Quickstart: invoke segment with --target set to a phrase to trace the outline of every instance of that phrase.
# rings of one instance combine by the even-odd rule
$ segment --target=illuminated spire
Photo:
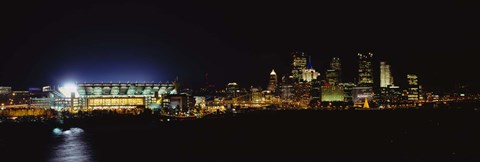
[[[367,109],[370,108],[368,102],[367,98],[365,98],[365,102],[364,103],[363,108]]]
[[[276,75],[275,71],[274,70],[273,68],[272,71],[270,74],[271,75]]]
[[[313,68],[311,60],[311,56],[309,56],[309,62],[307,66],[308,66],[307,69],[309,66],[310,69],[314,69]]]

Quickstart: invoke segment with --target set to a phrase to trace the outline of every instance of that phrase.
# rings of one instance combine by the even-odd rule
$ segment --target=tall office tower
[[[229,98],[238,97],[239,91],[239,87],[237,83],[235,82],[230,82],[232,83],[228,83],[226,89],[227,98]]]
[[[334,57],[330,63],[330,64],[331,69],[338,70],[336,71],[341,71],[341,63],[339,58],[335,57]]]
[[[380,87],[383,88],[387,88],[389,85],[393,85],[393,77],[390,70],[390,65],[386,64],[386,62],[380,62]]]
[[[302,73],[306,66],[307,62],[306,56],[305,56],[304,52],[293,52],[292,54],[293,58],[292,67],[292,79],[293,77],[294,81],[299,81],[301,78],[302,80]]]
[[[320,107],[321,103],[321,96],[322,92],[321,89],[322,85],[322,81],[320,80],[313,80],[311,83],[311,93],[310,91],[311,96],[311,100],[309,104],[310,107],[312,108],[316,108]]]
[[[277,75],[273,69],[272,68],[272,72],[270,74],[269,83],[267,89],[268,90],[271,92],[275,92],[277,85],[278,82]]]
[[[308,67],[306,67],[306,68],[302,70],[302,80],[306,82],[311,82],[312,80],[316,80],[317,78],[320,74],[319,72],[316,72],[315,68],[314,70],[311,62],[311,58],[309,56],[309,60]]]
[[[340,59],[335,57],[334,57],[330,63],[330,68],[327,70],[326,75],[326,79],[329,85],[335,85],[341,82],[341,66]]]
[[[279,83],[279,92],[278,92],[281,100],[285,102],[291,102],[294,96],[294,91],[292,83],[293,82],[290,77],[283,76],[281,80],[281,83]]]
[[[409,74],[407,74],[408,84],[408,100],[411,101],[417,101],[419,98],[419,90],[418,79],[417,75]]]
[[[372,81],[374,80],[373,75],[372,59],[373,55],[372,53],[364,54],[358,53],[359,61],[359,67],[358,72],[359,76],[358,81],[359,86],[366,87],[372,87],[374,82]]]
[[[318,72],[317,73],[315,69],[311,68],[307,69],[304,69],[302,73],[302,80],[306,82],[311,82],[312,80],[316,80],[317,78],[320,74]]]

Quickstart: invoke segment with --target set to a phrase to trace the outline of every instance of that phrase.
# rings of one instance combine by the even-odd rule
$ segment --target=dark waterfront
[[[258,160],[285,160],[289,161],[308,160],[356,160],[369,161],[373,160],[392,161],[451,161],[478,160],[480,152],[477,146],[480,144],[478,128],[480,121],[480,112],[472,110],[407,110],[385,111],[326,111],[302,110],[280,111],[263,111],[194,120],[162,122],[136,118],[120,118],[113,122],[109,119],[95,119],[75,121],[65,121],[65,131],[71,127],[81,128],[83,132],[73,130],[68,134],[56,135],[52,132],[56,125],[26,123],[2,124],[0,140],[1,157],[18,161],[153,161],[176,160],[211,160],[220,161],[241,160],[245,161]]]

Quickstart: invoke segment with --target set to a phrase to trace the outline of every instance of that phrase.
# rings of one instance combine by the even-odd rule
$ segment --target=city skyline
[[[127,73],[119,74],[115,77],[123,78],[124,79],[112,80],[88,80],[75,79],[80,78],[74,75],[70,75],[59,80],[41,85],[38,83],[31,84],[27,86],[23,85],[18,86],[6,84],[1,86],[13,86],[15,89],[26,90],[30,88],[39,88],[43,86],[60,86],[66,83],[163,83],[172,82],[179,78],[179,74],[173,78],[162,80],[137,80],[140,78],[153,78],[145,74],[138,74],[134,72],[131,73]],[[340,70],[339,79],[344,81],[344,83],[350,82],[355,84],[359,83],[359,71],[360,66],[358,62],[353,64],[354,68],[352,69],[345,69],[344,66],[351,67],[353,65],[345,65],[340,57],[332,57],[330,61],[320,61],[322,62],[327,62],[321,67],[317,64],[312,64],[312,55],[299,51],[294,51],[290,53],[290,57],[296,53],[299,52],[305,57],[305,62],[298,66],[308,69],[313,69],[318,71],[318,80],[323,80],[328,83],[329,79],[327,75],[332,69],[332,61],[340,61],[339,66]],[[383,60],[379,61],[372,52],[363,52],[361,53],[357,53],[357,59],[354,61],[361,61],[362,56],[369,55],[371,63],[369,66],[373,71],[373,82],[370,86],[381,88],[382,86],[382,63],[387,63],[388,75],[393,79],[388,82],[393,82],[394,77],[396,82],[391,85],[400,85],[404,87],[409,85],[407,76],[412,73],[419,74],[415,71],[411,71],[407,72],[400,67],[392,68],[389,60]],[[208,82],[215,85],[217,87],[224,87],[230,82],[239,82],[242,88],[247,88],[253,86],[268,89],[269,80],[268,77],[258,78],[252,78],[248,76],[240,76],[250,78],[256,83],[249,82],[252,84],[246,84],[232,79],[224,78],[225,82],[221,82],[217,80],[212,83],[211,74],[207,82],[205,76],[196,79],[201,81],[192,87],[192,81],[184,80],[178,80],[189,88],[199,89],[208,85],[204,83]],[[449,88],[426,85],[427,88],[432,91],[443,92],[454,90],[458,86],[466,85],[465,82],[457,82],[453,85],[449,85]],[[292,75],[295,72],[288,70],[282,73],[276,73],[277,77],[288,76]],[[275,65],[280,68],[272,68],[273,72],[278,69],[292,68],[292,63],[289,65]],[[466,84],[468,86],[473,86],[477,88],[475,84]],[[425,83],[430,81],[424,81],[422,76],[422,80],[420,82]],[[342,72],[349,74],[350,75],[346,77]],[[300,80],[304,76],[299,76]],[[220,75],[215,78],[221,77]],[[208,75],[208,71],[205,75]]]
[[[291,72],[282,75],[280,81],[274,68],[269,74],[268,84],[264,86],[241,87],[236,81],[229,82],[224,86],[216,86],[210,82],[206,73],[204,87],[193,89],[187,86],[177,78],[173,81],[161,82],[141,82],[135,81],[119,82],[66,82],[61,85],[47,86],[40,88],[29,88],[28,91],[15,89],[9,86],[0,86],[0,90],[2,97],[2,108],[22,108],[29,107],[61,110],[70,109],[81,109],[85,110],[92,109],[145,108],[155,110],[167,110],[171,113],[176,113],[180,110],[185,113],[193,114],[194,108],[206,108],[211,111],[241,108],[249,108],[274,107],[304,109],[331,108],[333,102],[335,104],[334,108],[344,109],[350,109],[350,107],[367,109],[371,108],[380,109],[422,107],[423,103],[431,103],[444,101],[458,101],[474,99],[479,95],[476,91],[464,86],[450,92],[432,91],[426,88],[416,73],[410,73],[406,75],[407,83],[395,83],[391,71],[391,66],[385,62],[380,62],[379,71],[380,82],[375,81],[374,54],[370,52],[357,54],[358,60],[358,78],[353,81],[345,81],[342,75],[342,65],[340,58],[334,57],[331,61],[328,69],[323,76],[313,68],[311,56],[299,51],[293,51],[291,55]]]

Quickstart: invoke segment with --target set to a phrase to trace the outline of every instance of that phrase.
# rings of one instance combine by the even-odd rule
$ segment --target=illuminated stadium
[[[168,99],[164,99],[165,95],[177,94],[176,85],[173,81],[168,83],[89,83],[67,84],[57,89],[63,96],[63,100],[57,100],[60,102],[69,103],[65,107],[79,108],[98,109],[125,108],[159,108],[168,104]]]

